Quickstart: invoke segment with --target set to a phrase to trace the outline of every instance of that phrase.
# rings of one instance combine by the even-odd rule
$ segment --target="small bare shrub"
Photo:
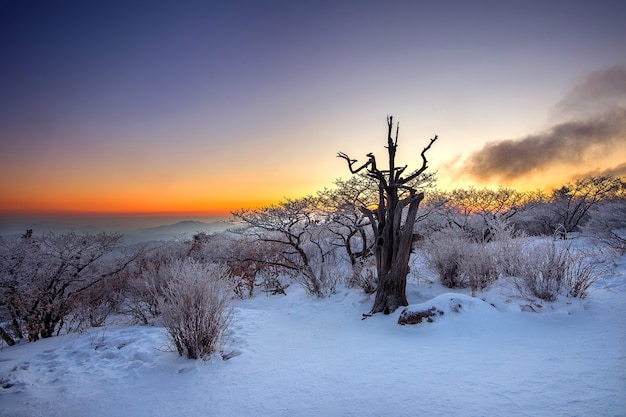
[[[495,240],[489,244],[491,254],[497,267],[499,276],[508,277],[518,276],[527,266],[523,261],[525,248],[529,243],[529,239],[523,236],[501,240]]]
[[[535,274],[525,277],[524,281],[527,289],[536,297],[546,301],[555,301],[561,289],[561,281],[559,276],[551,275],[544,275],[543,271],[539,270]]]
[[[536,297],[546,301],[553,301],[557,298],[566,279],[568,264],[571,259],[570,253],[568,247],[560,247],[553,241],[543,241],[539,244],[536,244],[529,247],[521,255],[520,269],[516,283],[518,289],[523,295]]]
[[[286,290],[290,285],[284,277],[284,274],[281,274],[280,268],[276,267],[268,267],[262,269],[258,274],[260,281],[258,285],[262,287],[262,291],[266,293],[267,296],[281,294],[286,296]]]
[[[467,286],[466,277],[461,273],[460,264],[464,252],[464,248],[470,244],[469,240],[459,233],[451,230],[447,230],[434,233],[424,242],[424,248],[426,259],[429,265],[436,270],[440,278],[442,284],[450,288],[461,287]]]
[[[99,282],[89,288],[80,294],[76,301],[74,309],[68,320],[67,327],[69,331],[82,331],[87,328],[92,327],[99,327],[104,325],[109,316],[119,311],[120,307],[124,301],[125,281],[126,271],[123,271],[109,280]]]
[[[316,274],[311,267],[307,265],[294,273],[292,276],[295,282],[296,282],[302,286],[308,295],[313,296],[320,298],[324,297],[326,294],[325,292],[326,288],[322,281],[323,277]]]
[[[591,254],[577,253],[570,255],[564,281],[565,288],[567,288],[568,296],[581,299],[586,297],[590,288],[599,278],[602,272],[602,260],[598,254]]]
[[[464,249],[458,262],[460,274],[464,277],[463,282],[467,282],[472,291],[472,296],[475,296],[476,291],[483,289],[498,279],[498,266],[492,252],[493,245],[488,245],[477,243],[468,243]]]
[[[252,298],[254,294],[254,290],[256,283],[257,267],[254,261],[249,260],[243,261],[235,261],[229,260],[227,264],[231,273],[233,284],[233,290],[236,297],[240,299]]]
[[[174,261],[168,268],[169,274],[167,281],[162,290],[162,295],[158,297],[163,322],[180,356],[184,355],[191,359],[206,359],[220,348],[224,333],[227,329],[232,316],[231,298],[232,289],[229,284],[230,278],[228,270],[224,265],[214,264],[204,264],[191,259]]]
[[[358,260],[358,267],[352,267],[352,274],[348,282],[349,287],[360,288],[366,294],[373,294],[377,288],[377,282],[376,269],[373,260],[368,260],[365,264]]]
[[[131,316],[134,322],[145,325],[154,324],[155,320],[161,315],[158,299],[163,295],[162,289],[169,275],[169,267],[178,259],[182,259],[178,247],[172,243],[168,243],[144,252],[140,257],[131,271],[127,274],[125,295],[126,299],[123,308],[124,313]]]
[[[375,260],[374,256],[368,256],[370,257],[356,259],[355,263],[351,265],[351,272],[349,276],[346,280],[347,286],[353,288],[360,288],[365,294],[371,294],[375,292],[377,288],[377,278]]]

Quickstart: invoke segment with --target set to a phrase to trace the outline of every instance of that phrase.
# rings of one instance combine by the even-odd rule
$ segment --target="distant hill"
[[[48,220],[26,221],[11,222],[0,219],[0,236],[10,236],[21,235],[28,229],[32,229],[36,234],[40,234],[44,232],[52,232],[58,234],[65,233],[73,230],[80,233],[91,233],[95,234],[106,230],[96,225],[88,224],[78,225],[70,220]]]
[[[229,223],[224,221],[207,222],[193,221],[188,221],[182,221],[174,224],[138,229],[124,233],[124,242],[131,243],[183,239],[189,239],[194,235],[200,232],[211,233],[222,232],[233,226]]]
[[[189,239],[195,234],[200,232],[211,233],[218,233],[236,226],[227,219],[221,219],[213,221],[185,220],[170,224],[156,226],[144,227],[133,218],[123,219],[79,218],[23,219],[4,219],[0,218],[0,236],[20,236],[28,229],[32,229],[36,235],[48,232],[60,234],[72,231],[79,233],[119,232],[123,235],[122,244],[133,244],[143,242],[183,239]],[[150,219],[152,225],[175,220],[166,218],[158,219]],[[128,223],[135,221],[134,226]]]

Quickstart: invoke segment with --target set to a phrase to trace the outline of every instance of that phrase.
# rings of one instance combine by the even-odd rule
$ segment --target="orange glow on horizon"
[[[213,204],[209,206],[193,206],[173,203],[169,205],[145,205],[138,202],[134,204],[116,205],[61,204],[38,204],[31,206],[24,205],[4,207],[0,209],[0,215],[76,215],[137,216],[230,216],[232,211],[242,208],[256,208],[276,203],[279,200],[270,202],[261,201],[255,202],[241,202],[241,204],[225,204],[221,205]]]
[[[0,215],[16,215],[129,216],[230,216],[233,211],[241,209],[253,209],[277,204],[287,198],[298,198],[320,191],[325,187],[332,189],[334,185],[330,182],[325,185],[311,185],[311,189],[301,193],[289,192],[288,188],[282,189],[277,186],[260,190],[242,189],[229,193],[219,190],[203,193],[195,193],[192,186],[180,187],[168,193],[162,193],[152,189],[143,190],[118,188],[112,192],[99,189],[92,189],[86,192],[67,191],[63,194],[54,188],[29,190],[5,189]],[[467,189],[468,187],[496,189],[501,186],[519,191],[549,191],[576,180],[571,171],[561,167],[553,167],[540,173],[536,173],[514,181],[483,182],[466,178],[444,175],[439,176],[436,187],[441,190]]]
[[[46,190],[5,190],[0,210],[0,214],[5,215],[116,215],[167,216],[230,216],[232,211],[240,209],[253,209],[276,204],[285,198],[294,198],[302,196],[308,193],[297,194],[268,188],[260,191],[240,190],[240,194],[233,195],[219,190],[200,194],[191,190],[178,189],[168,193],[158,192],[152,189],[140,191],[120,187],[114,191],[99,189],[83,192],[67,190],[63,193],[53,188]],[[311,190],[312,194],[317,190]]]
[[[144,210],[138,211],[116,210],[74,210],[70,209],[44,210],[35,210],[26,209],[22,210],[4,210],[0,211],[0,216],[6,216],[10,217],[15,216],[50,216],[54,217],[59,216],[94,217],[92,216],[129,217],[183,217],[187,216],[192,217],[227,217],[231,216],[231,210],[187,210],[165,211]]]

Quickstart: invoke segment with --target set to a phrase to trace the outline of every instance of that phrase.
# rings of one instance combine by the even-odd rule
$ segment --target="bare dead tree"
[[[378,285],[375,300],[370,314],[381,312],[388,313],[395,311],[398,307],[408,305],[406,294],[406,278],[409,272],[409,261],[413,240],[413,231],[419,206],[425,195],[409,184],[428,169],[426,154],[438,137],[433,137],[421,153],[422,164],[420,168],[403,177],[407,165],[396,168],[395,159],[398,142],[399,125],[396,125],[395,140],[393,136],[393,117],[388,115],[387,120],[388,127],[387,144],[389,168],[385,170],[378,168],[375,156],[371,153],[367,154],[369,160],[361,166],[354,167],[358,161],[341,152],[337,156],[345,159],[352,174],[365,170],[370,177],[376,180],[378,187],[378,205],[376,209],[361,206],[361,210],[369,220],[377,241],[374,247],[377,267]],[[401,191],[405,191],[409,194],[400,199]]]

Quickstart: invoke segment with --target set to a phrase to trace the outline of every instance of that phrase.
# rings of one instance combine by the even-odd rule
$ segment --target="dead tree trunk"
[[[394,311],[399,307],[408,305],[406,294],[406,280],[409,270],[409,261],[413,238],[413,231],[419,206],[425,195],[418,192],[408,184],[427,170],[426,153],[437,139],[436,135],[421,152],[422,166],[406,176],[402,176],[407,166],[395,167],[395,158],[398,140],[399,125],[396,125],[395,140],[393,136],[393,119],[389,115],[387,119],[388,129],[387,143],[389,170],[382,170],[377,167],[375,157],[372,153],[368,154],[369,160],[357,169],[353,167],[357,161],[340,152],[338,156],[346,160],[353,175],[366,168],[367,175],[377,180],[379,200],[376,210],[361,206],[362,213],[368,217],[376,238],[375,253],[377,265],[378,283],[375,301],[370,314],[381,312],[387,314]],[[400,198],[401,191],[409,194]]]

